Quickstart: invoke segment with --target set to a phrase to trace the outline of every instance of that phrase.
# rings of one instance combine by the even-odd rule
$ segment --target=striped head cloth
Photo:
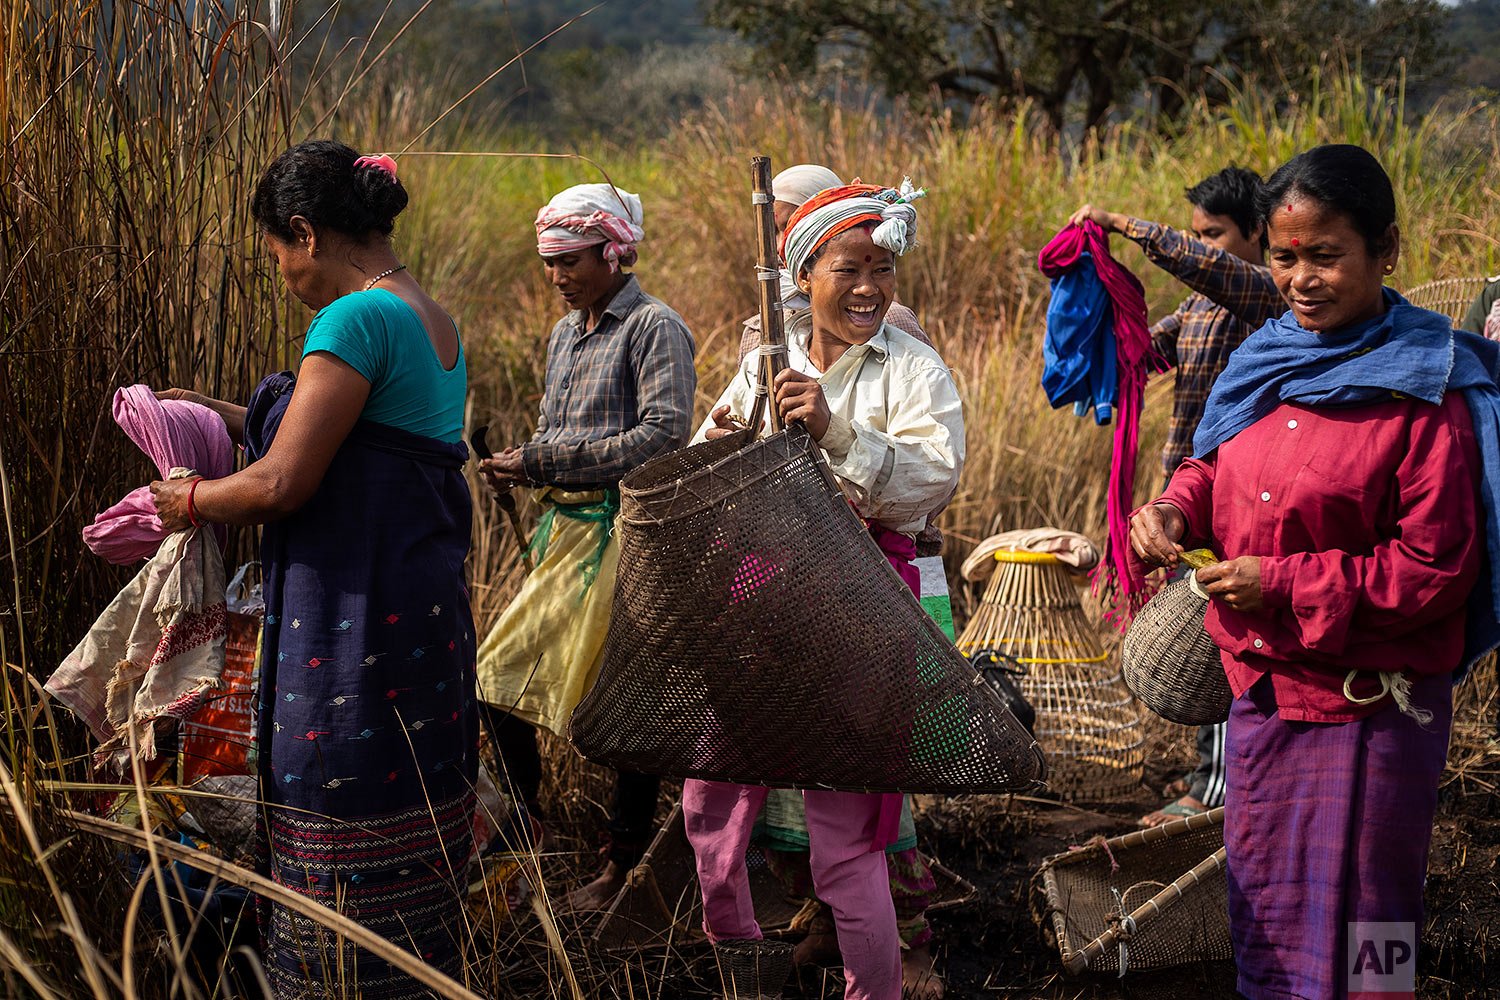
[[[544,257],[552,257],[603,244],[603,255],[615,272],[621,265],[630,266],[636,262],[636,246],[644,237],[641,201],[637,195],[604,183],[576,185],[561,192],[539,211],[535,221],[538,253]]]
[[[904,179],[900,190],[857,182],[822,191],[801,205],[790,219],[780,241],[780,251],[788,273],[782,277],[795,279],[813,254],[834,237],[864,223],[876,223],[872,238],[876,244],[900,255],[915,246],[917,213],[911,202],[925,195],[925,190],[913,188],[909,179]]]

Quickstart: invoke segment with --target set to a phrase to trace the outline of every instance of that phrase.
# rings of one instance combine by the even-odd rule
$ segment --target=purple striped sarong
[[[1228,725],[1226,823],[1230,923],[1240,992],[1250,1000],[1293,998],[1324,1000],[1349,997],[1348,926],[1350,922],[1410,922],[1420,934],[1424,881],[1439,779],[1445,762],[1451,718],[1451,679],[1446,675],[1413,680],[1413,701],[1435,716],[1425,730],[1389,702],[1365,719],[1343,724],[1282,721],[1267,676],[1234,701]]]

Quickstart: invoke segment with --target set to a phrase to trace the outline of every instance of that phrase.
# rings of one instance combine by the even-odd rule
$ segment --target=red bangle
[[[196,512],[194,500],[196,489],[203,480],[203,476],[193,479],[189,489],[188,500],[188,514],[191,526],[194,528],[202,527]]]

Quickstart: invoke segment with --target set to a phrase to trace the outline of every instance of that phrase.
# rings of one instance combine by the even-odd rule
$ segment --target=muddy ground
[[[1146,781],[1134,797],[1109,803],[1053,803],[982,796],[919,800],[918,829],[924,848],[976,888],[971,901],[933,917],[939,966],[947,981],[949,998],[1029,997],[1080,1000],[1235,997],[1232,963],[1200,961],[1161,972],[1132,972],[1122,980],[1110,975],[1064,976],[1056,947],[1044,937],[1034,914],[1033,879],[1043,859],[1100,836],[1130,832],[1139,816],[1162,803],[1155,792],[1188,763],[1190,748],[1183,731],[1161,730],[1148,748]],[[1490,738],[1497,698],[1491,681],[1481,697],[1462,694],[1434,832],[1419,969],[1418,997],[1448,1000],[1500,996],[1500,745]],[[597,920],[561,917],[558,928],[583,995],[694,1000],[719,992],[711,954],[694,944],[622,957],[600,953],[589,940]],[[500,993],[518,996],[565,996],[554,948],[550,950],[534,916],[525,915],[512,924],[506,948],[512,953]],[[559,830],[558,850],[545,861],[544,870],[553,888],[573,884],[596,863],[585,844]],[[607,788],[603,775],[570,762],[562,786],[575,789],[564,810],[580,821],[598,813]],[[787,997],[836,998],[843,987],[836,969],[808,969],[787,989]],[[564,825],[582,830],[588,821]]]

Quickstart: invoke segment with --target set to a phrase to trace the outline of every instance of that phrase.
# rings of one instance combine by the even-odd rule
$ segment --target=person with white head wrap
[[[773,402],[787,422],[801,421],[898,576],[918,593],[921,572],[913,565],[916,535],[926,527],[928,514],[952,496],[965,458],[962,404],[949,370],[933,349],[883,320],[895,289],[895,259],[915,245],[918,192],[908,184],[898,191],[871,185],[849,185],[820,192],[797,209],[781,238],[789,273],[810,305],[788,319],[786,351],[788,366],[776,379]],[[802,796],[814,889],[833,912],[846,978],[845,1000],[895,1000],[903,994],[903,959],[886,850],[901,841],[902,796],[804,790]],[[767,788],[691,780],[683,785],[685,829],[695,851],[706,929],[714,941],[760,938],[743,859],[758,811],[767,800]],[[753,412],[762,355],[750,354],[695,436],[699,441],[731,432],[741,424],[733,415]],[[913,996],[941,995],[940,981],[933,992],[917,982]]]
[[[843,182],[835,172],[826,166],[815,164],[800,164],[785,169],[775,176],[772,183],[773,199],[798,207],[823,190],[842,186]]]
[[[943,995],[943,980],[935,973],[931,944],[933,932],[924,914],[939,894],[930,863],[918,847],[909,802],[903,805],[900,836],[887,849],[891,890],[898,916],[902,946],[903,986],[914,1000],[929,1000]],[[757,843],[765,849],[773,871],[795,892],[810,883],[806,827],[801,794],[794,790],[772,789],[758,826]],[[952,639],[954,635],[951,600],[942,558],[943,534],[934,521],[951,500],[950,494],[926,514],[926,524],[916,537],[916,565],[921,575],[920,603]],[[777,232],[782,232],[797,209],[823,191],[844,186],[836,173],[821,164],[800,164],[777,173],[772,183]],[[913,311],[893,298],[885,315],[885,322],[928,347],[933,346]],[[758,313],[744,319],[738,358],[740,365],[761,343],[761,321]],[[813,928],[802,948],[811,950],[832,936],[831,922],[823,905],[809,925]],[[783,300],[789,323],[812,305],[798,288]]]
[[[825,166],[817,164],[801,164],[787,168],[777,174],[772,180],[773,210],[778,233],[783,230],[792,213],[803,204],[822,191],[842,186],[843,182],[834,171]]]
[[[542,770],[535,729],[565,734],[568,718],[597,676],[610,614],[620,547],[613,528],[622,476],[653,458],[685,445],[690,434],[696,382],[693,338],[678,312],[642,290],[637,275],[620,270],[636,263],[636,246],[644,237],[641,198],[609,183],[572,186],[552,199],[536,216],[537,248],[548,279],[568,308],[548,338],[545,380],[536,434],[480,463],[481,472],[498,496],[517,486],[533,487],[543,512],[532,546],[538,561],[477,652],[477,672],[484,716],[509,777],[532,820],[538,816]],[[655,776],[620,773],[610,811],[606,865],[599,878],[566,897],[562,909],[601,909],[616,893],[651,841],[659,784]]]
[[[561,192],[539,211],[535,221],[539,254],[543,257],[553,257],[603,244],[603,254],[614,272],[622,265],[632,266],[636,259],[636,245],[644,239],[642,206],[639,196],[606,183],[578,184]]]

